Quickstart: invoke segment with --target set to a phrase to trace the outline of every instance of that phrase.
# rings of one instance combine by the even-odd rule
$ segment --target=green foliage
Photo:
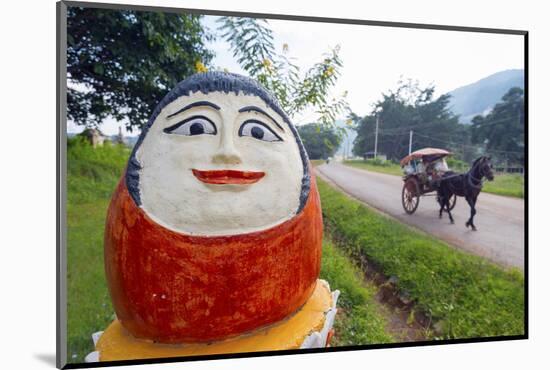
[[[512,269],[508,270],[489,262],[483,258],[462,252],[436,239],[415,231],[396,221],[380,215],[332,188],[324,182],[317,179],[322,201],[325,224],[338,239],[340,244],[346,253],[356,258],[365,257],[374,264],[387,276],[397,276],[397,288],[414,299],[417,309],[427,313],[442,331],[435,334],[437,338],[468,338],[513,335],[520,335],[524,333],[524,281],[522,272]]]
[[[218,20],[220,25],[219,30],[223,32],[222,37],[228,41],[231,46],[234,56],[239,64],[252,76],[262,76],[266,79],[269,74],[270,65],[274,62],[273,58],[275,56],[275,47],[273,43],[273,34],[268,25],[267,20],[263,19],[236,17],[223,17]]]
[[[330,126],[311,123],[313,124],[302,125],[297,127],[298,132],[302,140],[310,159],[326,159],[333,156],[342,141],[342,137],[338,133],[335,128]]]
[[[213,56],[206,48],[204,43],[212,38],[202,27],[200,23],[201,16],[156,12],[148,12],[71,7],[67,10],[67,68],[69,85],[67,97],[68,105],[68,117],[78,124],[90,126],[99,125],[108,115],[118,120],[127,119],[127,129],[141,128],[147,121],[154,108],[164,95],[181,80],[195,72],[197,65],[208,64]]]
[[[335,85],[340,74],[342,62],[339,56],[339,45],[323,55],[323,59],[308,69],[302,77],[298,66],[287,56],[289,48],[287,44],[283,45],[282,52],[277,52],[273,40],[273,34],[266,19],[231,17],[223,17],[218,20],[223,37],[229,42],[233,55],[244,70],[253,78],[257,80],[275,95],[284,109],[290,116],[303,111],[308,108],[313,108],[320,116],[320,122],[329,125],[333,125],[337,115],[349,110],[345,97],[347,92],[340,96],[331,96],[331,90]]]
[[[468,171],[471,166],[471,165],[466,162],[454,157],[449,156],[445,158],[446,161],[450,170],[457,172],[464,172]]]
[[[330,284],[332,290],[338,289],[341,293],[338,303],[338,312],[335,323],[335,335],[331,344],[333,346],[359,345],[379,343],[390,343],[394,340],[385,330],[387,323],[383,316],[376,310],[377,304],[375,299],[376,287],[365,282],[362,276],[362,272],[340,251],[334,247],[329,238],[324,238],[322,264],[320,278],[327,280]]]
[[[376,116],[379,120],[378,152],[385,155],[390,159],[397,161],[408,154],[410,129],[414,131],[413,150],[425,147],[441,147],[451,150],[458,146],[463,152],[463,144],[468,142],[467,131],[465,127],[458,122],[458,117],[451,112],[448,106],[450,97],[444,94],[435,100],[433,96],[435,87],[431,86],[420,88],[418,83],[410,81],[401,81],[397,90],[383,94],[383,98],[376,103],[372,113],[362,118],[355,114],[348,116],[354,123],[358,135],[354,142],[353,153],[358,156],[362,156],[367,152],[374,151]]]
[[[68,140],[67,158],[68,184],[68,199],[69,203],[78,204],[91,201],[100,198],[109,199],[116,183],[121,176],[125,165],[130,153],[130,149],[121,144],[112,144],[106,141],[104,145],[93,148],[87,141],[80,137],[76,137]]]
[[[502,98],[502,102],[495,105],[491,112],[486,116],[477,116],[473,118],[471,127],[472,135],[472,141],[476,143],[484,144],[488,153],[494,152],[499,153],[499,157],[503,156],[510,162],[523,165],[524,161],[524,155],[523,155],[525,139],[524,137],[525,133],[524,125],[525,113],[524,93],[521,88],[515,87],[509,90]]]

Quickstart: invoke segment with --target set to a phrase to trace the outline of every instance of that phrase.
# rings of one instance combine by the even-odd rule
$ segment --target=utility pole
[[[374,159],[378,158],[377,157],[377,153],[378,135],[379,120],[379,116],[377,113],[376,116],[376,121],[375,136],[375,140],[374,155]]]
[[[409,143],[409,155],[411,154],[412,150],[412,142],[413,134],[413,130],[410,130]]]
[[[346,126],[345,130],[346,136],[345,142],[346,141],[345,155],[345,159],[348,159],[349,157],[349,149],[350,145],[349,136],[348,128]]]
[[[346,141],[344,147],[344,160],[346,160],[348,156],[347,153],[348,155],[348,144],[349,146],[347,139],[347,134],[346,136]]]

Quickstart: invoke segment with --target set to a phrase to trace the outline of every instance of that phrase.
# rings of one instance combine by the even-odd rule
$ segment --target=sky
[[[267,20],[273,32],[276,51],[282,52],[283,43],[288,45],[288,54],[303,73],[315,63],[322,60],[324,53],[339,45],[343,68],[333,92],[336,96],[347,90],[347,100],[352,111],[361,116],[371,112],[373,104],[382,97],[382,93],[396,88],[400,78],[418,80],[423,87],[433,83],[436,88],[436,96],[477,81],[501,70],[524,68],[524,49],[522,36],[452,31],[428,30],[374,26],[278,20]],[[228,44],[220,37],[207,46],[216,53],[212,63],[216,67],[225,68],[231,72],[246,74],[233,57]],[[314,111],[309,110],[291,119],[298,125],[315,121],[317,116]],[[108,119],[100,129],[107,134],[116,134],[121,123]],[[205,16],[202,23],[212,30],[216,29],[216,17]],[[69,123],[68,132],[79,132],[81,128]]]

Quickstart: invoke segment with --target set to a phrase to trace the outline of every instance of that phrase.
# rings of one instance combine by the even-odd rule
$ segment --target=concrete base
[[[116,320],[103,332],[99,332],[92,335],[96,349],[86,357],[86,362],[109,361],[174,357],[265,351],[283,350],[303,348],[320,348],[328,345],[333,332],[332,328],[337,310],[336,304],[340,291],[331,292],[329,285],[325,280],[318,280],[317,285],[312,295],[305,305],[294,314],[280,322],[233,338],[207,343],[162,344],[135,338]]]

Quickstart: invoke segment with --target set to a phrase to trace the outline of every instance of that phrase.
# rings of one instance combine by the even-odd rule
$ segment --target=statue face
[[[208,236],[233,235],[263,230],[286,221],[295,215],[300,203],[301,182],[304,175],[304,170],[295,136],[282,118],[257,96],[219,92],[203,93],[199,91],[189,96],[183,96],[164,107],[147,133],[135,155],[141,166],[139,188],[143,210],[154,221],[169,229],[188,234]]]

